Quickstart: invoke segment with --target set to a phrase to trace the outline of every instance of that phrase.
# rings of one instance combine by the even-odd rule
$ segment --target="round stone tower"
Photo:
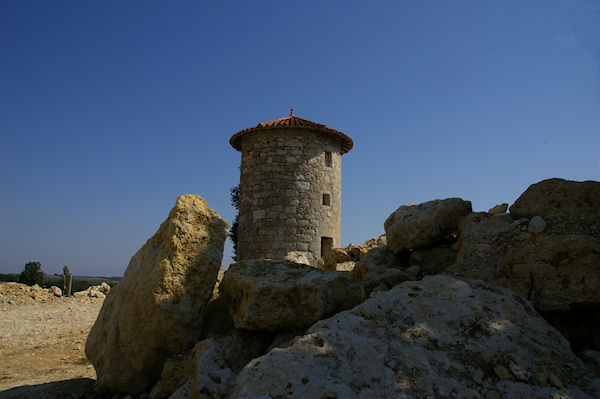
[[[238,260],[263,258],[305,261],[313,265],[331,248],[340,246],[341,196],[341,156],[353,148],[353,141],[345,134],[318,123],[296,117],[292,111],[290,116],[262,123],[238,132],[231,137],[230,144],[242,154],[240,184],[240,195],[237,256]]]

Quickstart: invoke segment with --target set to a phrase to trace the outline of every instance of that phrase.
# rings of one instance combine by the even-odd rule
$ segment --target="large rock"
[[[372,249],[363,256],[351,273],[351,275],[356,281],[365,282],[376,279],[387,270],[392,268],[397,269],[402,269],[408,266],[407,262],[408,258],[404,256],[396,255],[389,247],[386,246]]]
[[[374,248],[367,252],[357,264],[351,273],[352,278],[361,284],[362,293],[365,298],[369,296],[372,291],[387,290],[400,283],[409,280],[416,280],[419,272],[419,268],[408,268],[408,257],[403,254],[396,254],[387,246]]]
[[[287,348],[274,350],[252,361],[240,372],[230,398],[272,398],[365,398],[379,397],[416,398],[439,397],[478,398],[544,398],[555,397],[588,398],[599,397],[598,382],[587,374],[583,364],[571,351],[567,341],[538,315],[531,305],[505,289],[493,288],[479,281],[467,282],[439,275],[416,282],[405,282],[389,291],[379,293],[359,306],[317,323]]]
[[[554,215],[558,216],[575,217],[587,219],[593,219],[598,223],[600,220],[600,182],[592,181],[577,182],[554,178],[545,180],[530,186],[517,200],[510,208],[510,213],[516,218],[531,218],[536,215],[543,217]]]
[[[600,306],[600,238],[562,229],[557,230],[551,223],[541,233],[531,233],[530,221],[526,219],[512,221],[508,218],[480,213],[470,215],[462,224],[460,230],[460,247],[456,263],[445,271],[455,277],[480,279],[510,288],[532,301],[540,311],[565,311],[577,306]]]
[[[440,274],[448,267],[455,263],[458,250],[447,246],[438,246],[440,247],[424,248],[418,249],[411,251],[409,262],[410,266],[419,266],[420,271],[419,272],[421,276],[428,275]]]
[[[340,264],[344,264],[352,261],[352,257],[350,253],[348,248],[331,248],[325,256],[321,258],[317,264],[317,268],[324,270],[336,270],[339,263]]]
[[[357,261],[361,260],[366,253],[372,249],[377,248],[383,247],[387,245],[387,239],[385,233],[375,238],[370,239],[361,245],[355,246],[357,245],[350,244],[346,249],[350,254],[353,261]]]
[[[506,212],[508,208],[508,204],[507,203],[503,203],[494,206],[488,210],[489,215],[493,215],[502,214]]]
[[[360,302],[360,288],[358,284],[341,272],[321,270],[289,261],[265,260],[246,260],[232,265],[226,272],[220,286],[220,294],[227,306],[237,328],[252,330],[287,330],[308,327],[317,321],[354,306]]]
[[[205,308],[201,339],[225,335],[235,330],[235,327],[225,303],[221,297],[217,296],[212,298]]]
[[[173,354],[187,350],[195,344],[201,330],[204,310],[212,294],[222,257],[224,242],[227,236],[227,223],[198,196],[184,195],[179,197],[168,217],[158,230],[131,259],[123,278],[110,292],[88,337],[86,348],[86,354],[95,367],[97,375],[97,387],[102,390],[125,392],[136,394],[150,389],[158,378],[165,360]]]
[[[460,221],[472,211],[471,203],[458,198],[450,198],[442,200],[435,200],[416,205],[401,206],[387,218],[384,224],[387,240],[387,244],[394,252],[432,246],[439,243],[453,238],[453,234],[457,231]]]
[[[216,399],[225,398],[232,386],[240,370],[251,360],[265,353],[272,340],[271,336],[264,333],[235,331],[225,336],[211,338],[200,341],[187,353],[179,355],[165,362],[161,375],[161,380],[155,385],[150,394],[150,399],[177,398],[192,398],[196,397]]]
[[[364,255],[372,249],[386,246],[386,235],[380,235],[379,237],[370,239],[361,245],[357,245],[351,244],[344,248],[332,248],[317,264],[317,268],[325,270],[333,270],[351,272]]]

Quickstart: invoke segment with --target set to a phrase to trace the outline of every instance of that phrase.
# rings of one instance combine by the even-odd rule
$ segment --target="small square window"
[[[331,195],[329,194],[323,194],[322,200],[322,204],[328,206],[332,205],[331,204]]]
[[[332,153],[329,151],[325,151],[325,166],[327,167],[331,167],[332,165]]]

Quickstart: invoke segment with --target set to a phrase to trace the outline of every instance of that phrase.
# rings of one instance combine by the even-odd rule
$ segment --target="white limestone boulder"
[[[327,271],[288,261],[283,261],[259,259],[242,261],[232,265],[226,272],[219,288],[221,297],[226,304],[236,327],[241,329],[277,331],[304,328],[323,318],[329,317],[338,312],[352,307],[361,302],[360,286],[343,272]]]
[[[224,242],[228,231],[227,224],[201,197],[193,195],[181,195],[168,217],[158,230],[132,258],[121,281],[110,290],[97,319],[89,334],[86,346],[86,354],[96,368],[98,389],[136,394],[149,390],[159,378],[164,361],[174,354],[187,350],[195,344],[201,331],[203,315],[206,305],[211,297],[222,258]]]
[[[479,281],[466,282],[438,274],[417,282],[405,282],[386,292],[379,292],[359,306],[313,325],[304,336],[296,338],[290,347],[274,350],[250,362],[239,374],[229,398],[375,398],[416,398],[439,397],[475,398],[539,398],[562,397],[591,399],[600,395],[597,382],[588,374],[581,360],[572,353],[566,340],[540,317],[529,303],[516,296],[509,290],[492,287]]]
[[[106,282],[102,282],[98,288],[99,291],[106,295],[109,293],[110,289],[110,284],[109,286]]]

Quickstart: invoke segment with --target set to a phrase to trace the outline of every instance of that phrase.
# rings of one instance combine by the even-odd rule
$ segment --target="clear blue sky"
[[[181,193],[200,194],[222,216],[231,222],[235,212],[229,201],[229,188],[238,183],[240,154],[227,143],[232,134],[257,123],[288,115],[291,106],[297,115],[347,133],[355,142],[354,149],[343,157],[342,244],[359,243],[383,233],[383,221],[400,205],[456,196],[472,201],[475,210],[486,210],[497,203],[512,202],[532,183],[551,177],[600,181],[600,3],[593,1],[260,1],[245,2],[157,1],[37,1],[3,0],[0,6],[0,272],[20,272],[27,261],[40,261],[46,273],[58,273],[67,264],[75,275],[121,276],[131,256],[155,232]],[[231,250],[228,244],[224,263],[229,263]]]

